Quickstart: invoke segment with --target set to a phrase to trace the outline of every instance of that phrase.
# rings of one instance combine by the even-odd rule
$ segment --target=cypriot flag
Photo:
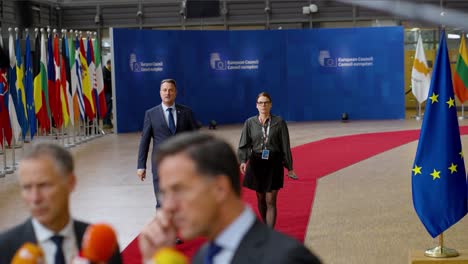
[[[421,35],[419,35],[413,66],[412,71],[411,80],[412,88],[412,92],[419,103],[423,102],[427,99],[428,95],[431,77],[430,70],[428,67],[423,47]]]

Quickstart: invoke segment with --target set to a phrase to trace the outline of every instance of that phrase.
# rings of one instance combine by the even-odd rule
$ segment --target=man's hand
[[[143,260],[147,261],[151,259],[155,252],[159,250],[164,247],[174,247],[177,235],[176,229],[169,215],[161,210],[157,210],[156,215],[149,223],[144,226],[140,234],[139,239],[139,245]]]
[[[141,181],[144,181],[146,177],[146,169],[138,169],[137,172],[137,174]]]

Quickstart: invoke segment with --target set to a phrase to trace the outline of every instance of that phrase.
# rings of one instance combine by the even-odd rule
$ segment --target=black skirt
[[[270,153],[268,161],[261,158],[261,153],[252,153],[247,166],[246,171],[242,185],[257,192],[263,193],[281,189],[283,187],[284,179],[284,172],[282,159],[282,155],[279,153]]]

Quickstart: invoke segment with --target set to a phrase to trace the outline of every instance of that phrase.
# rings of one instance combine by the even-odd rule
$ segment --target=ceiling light
[[[460,35],[458,34],[453,34],[449,33],[448,35],[448,39],[460,39]]]

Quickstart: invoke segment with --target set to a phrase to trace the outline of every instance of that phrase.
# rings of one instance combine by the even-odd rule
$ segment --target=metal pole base
[[[459,256],[459,253],[454,249],[447,248],[445,247],[438,246],[430,249],[427,249],[424,254],[426,257],[437,258],[446,258],[455,257]]]
[[[10,174],[14,173],[14,168],[9,167],[5,167],[4,169],[4,173],[6,174]]]
[[[65,146],[65,148],[71,148],[77,146],[73,143],[66,143]]]

